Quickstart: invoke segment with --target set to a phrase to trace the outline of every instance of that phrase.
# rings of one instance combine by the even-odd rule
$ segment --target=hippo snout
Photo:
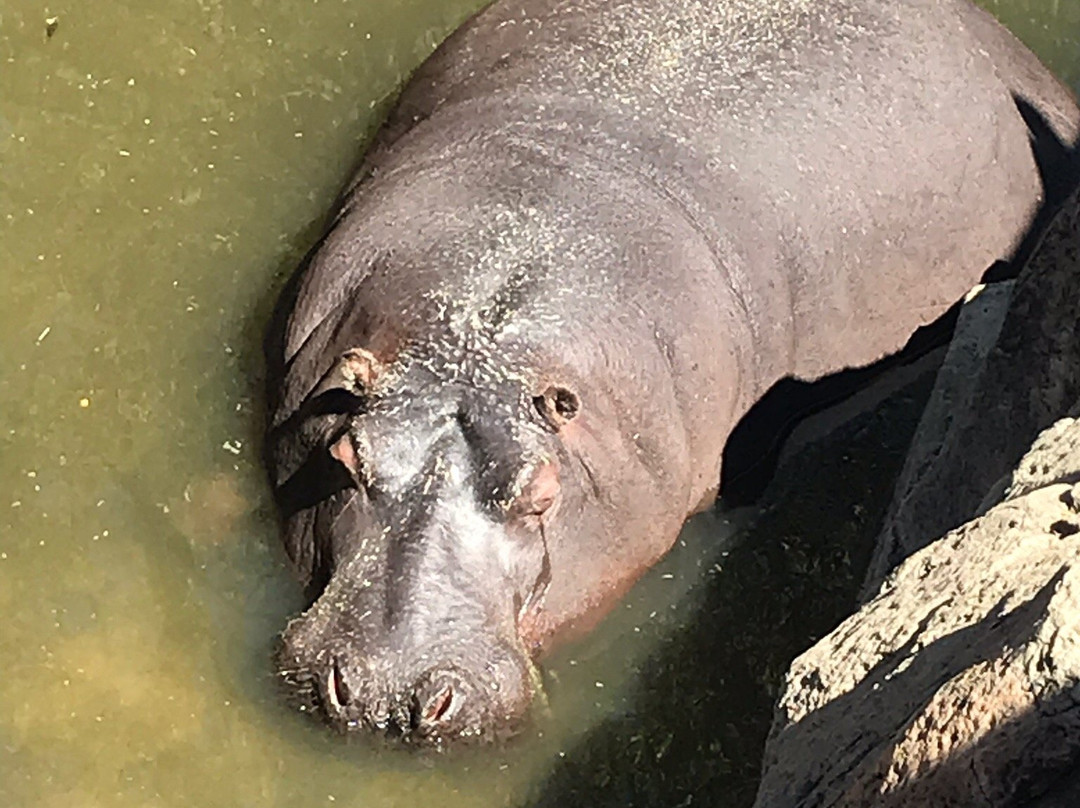
[[[525,717],[533,697],[527,660],[504,643],[477,644],[472,637],[470,645],[412,654],[406,651],[359,649],[306,641],[302,631],[286,630],[278,654],[278,671],[291,699],[302,711],[315,714],[341,732],[368,731],[388,738],[436,746],[449,739],[488,739],[513,733]]]
[[[434,669],[421,675],[415,683],[397,693],[386,687],[386,693],[374,694],[366,701],[361,695],[365,689],[362,678],[336,658],[327,668],[324,681],[320,682],[320,706],[332,723],[348,728],[361,725],[393,735],[442,736],[469,725],[468,712],[477,703],[476,690],[465,672],[454,669]]]

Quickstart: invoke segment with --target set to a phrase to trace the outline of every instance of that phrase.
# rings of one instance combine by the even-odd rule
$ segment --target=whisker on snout
[[[285,652],[284,646],[279,646],[274,654],[276,664],[278,685],[284,694],[286,702],[302,712],[314,714],[319,711],[321,702],[320,689],[315,673],[298,659]]]

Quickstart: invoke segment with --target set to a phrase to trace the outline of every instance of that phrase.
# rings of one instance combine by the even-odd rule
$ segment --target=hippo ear
[[[577,395],[569,389],[556,386],[550,386],[540,395],[534,397],[533,402],[538,412],[552,428],[558,430],[576,416],[580,408],[580,401]]]
[[[360,468],[359,460],[350,435],[347,431],[329,447],[329,454],[336,460],[340,462],[350,473],[354,477],[358,476]]]
[[[343,353],[335,364],[319,382],[312,394],[313,398],[331,390],[342,390],[355,396],[363,395],[372,385],[383,369],[382,365],[372,353],[362,348],[353,348]]]

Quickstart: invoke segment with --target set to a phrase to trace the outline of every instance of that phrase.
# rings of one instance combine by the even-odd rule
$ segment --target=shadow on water
[[[531,792],[530,806],[746,806],[752,802],[758,786],[763,748],[782,678],[791,661],[853,612],[875,538],[942,355],[959,310],[958,306],[915,334],[904,350],[870,368],[845,372],[811,384],[787,378],[774,387],[737,427],[725,453],[724,499],[743,503],[759,498],[764,510],[708,580],[699,610],[642,668],[630,708],[588,732]],[[1046,200],[1012,259],[989,268],[986,280],[1014,277],[1034,250],[1058,205],[1076,188],[1080,170],[1077,147],[1061,143],[1029,105],[1016,100],[1033,134],[1033,146],[1047,190]],[[906,371],[910,380],[815,442],[807,439],[784,459],[783,439],[792,435],[798,422],[862,388],[867,392]],[[762,461],[760,446],[772,446]],[[861,687],[850,698],[864,697]]]

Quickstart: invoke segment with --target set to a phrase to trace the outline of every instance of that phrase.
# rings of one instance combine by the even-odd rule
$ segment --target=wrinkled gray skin
[[[268,343],[271,419],[267,451],[285,521],[285,543],[314,601],[284,632],[278,664],[296,699],[341,729],[368,728],[419,741],[498,735],[518,727],[536,693],[533,660],[556,639],[585,628],[671,546],[687,516],[714,499],[724,443],[736,421],[765,389],[785,375],[809,378],[870,362],[899,347],[916,327],[935,318],[1017,244],[1042,198],[1040,179],[1014,92],[1036,108],[1067,142],[1076,135],[1077,110],[1067,92],[1006,32],[964,0],[524,0],[497,3],[454,34],[414,76],[343,201],[335,222],[287,291]]]

